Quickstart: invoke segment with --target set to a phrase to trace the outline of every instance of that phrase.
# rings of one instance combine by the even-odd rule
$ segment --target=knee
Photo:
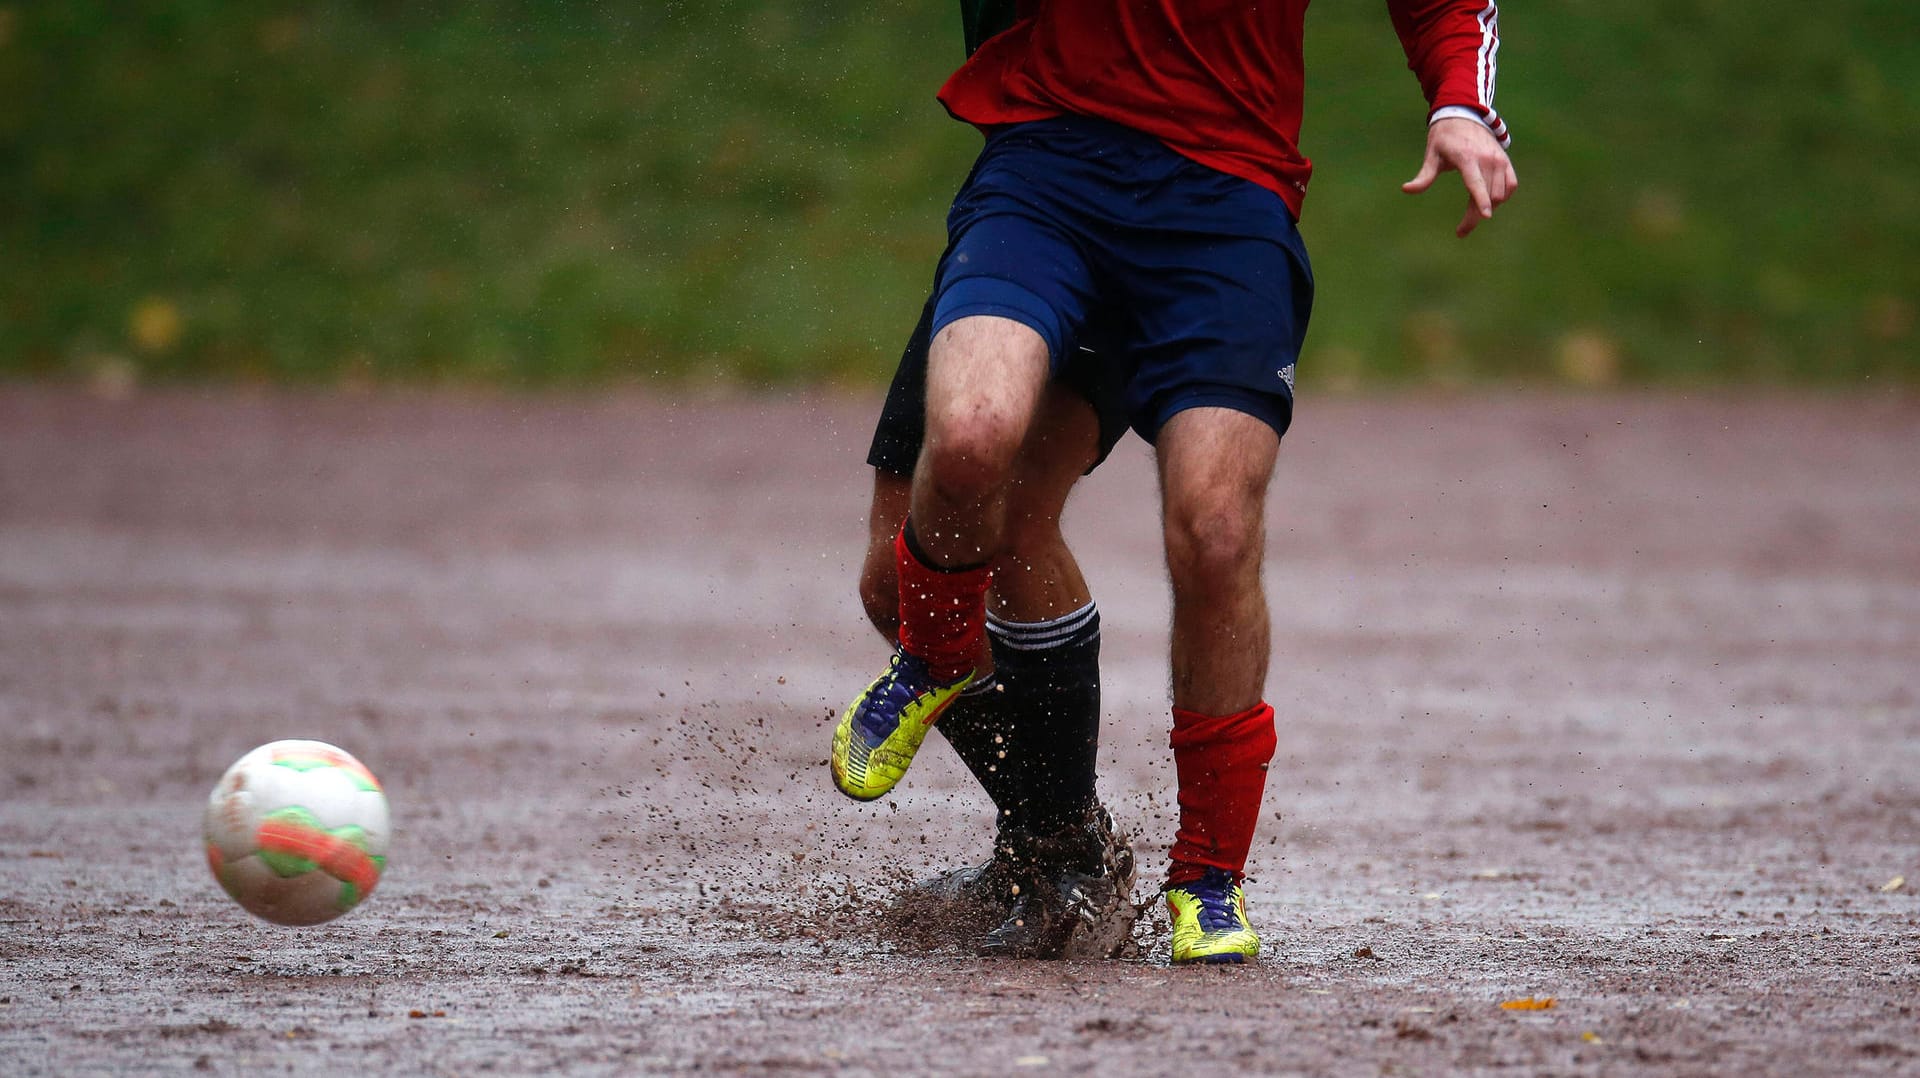
[[[1231,586],[1245,579],[1248,574],[1257,575],[1264,550],[1263,507],[1234,498],[1202,497],[1169,509],[1164,530],[1169,571],[1175,588]]]
[[[1014,418],[981,410],[950,418],[930,429],[922,454],[921,467],[925,477],[939,497],[956,504],[979,503],[1007,485],[1023,432]]]

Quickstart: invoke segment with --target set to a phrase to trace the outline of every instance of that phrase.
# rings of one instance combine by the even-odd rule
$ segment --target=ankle
[[[1233,886],[1240,886],[1244,878],[1243,871],[1215,865],[1183,860],[1177,860],[1170,863],[1165,886],[1169,889],[1186,887],[1204,880],[1211,872],[1225,875]]]

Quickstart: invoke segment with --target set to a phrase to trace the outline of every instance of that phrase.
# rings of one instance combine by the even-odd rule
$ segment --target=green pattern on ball
[[[279,757],[271,761],[271,766],[282,767],[302,773],[330,768],[339,770],[343,774],[347,776],[357,789],[370,792],[380,790],[379,786],[368,777],[359,773],[353,768],[342,766],[336,761],[316,756],[305,756],[301,757]]]

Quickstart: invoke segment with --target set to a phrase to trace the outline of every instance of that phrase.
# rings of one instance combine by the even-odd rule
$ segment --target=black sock
[[[1008,724],[1008,712],[996,670],[994,675],[970,685],[948,709],[934,728],[945,737],[995,806],[997,827],[1006,827],[1018,818],[1026,782],[1018,773],[1019,762],[1008,758],[1013,734]]]
[[[988,616],[988,634],[994,657],[1006,759],[1016,761],[1009,779],[1017,787],[1012,805],[1001,805],[1004,820],[1038,835],[1049,834],[1083,823],[1097,802],[1095,785],[1100,714],[1099,644],[1101,622],[1092,603],[1060,619],[1039,623],[1013,623]]]
[[[1044,834],[1081,823],[1096,803],[1095,782],[1100,714],[1098,610],[1091,604],[1065,617],[1044,623],[1012,623],[989,616],[988,636],[996,668],[991,681],[971,687],[936,724],[995,805],[998,828]]]

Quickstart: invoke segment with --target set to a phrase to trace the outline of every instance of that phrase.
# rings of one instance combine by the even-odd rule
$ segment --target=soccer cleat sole
[[[1181,965],[1243,964],[1247,962],[1251,956],[1239,953],[1224,953],[1211,955],[1194,956],[1182,959],[1175,959],[1172,964]]]

